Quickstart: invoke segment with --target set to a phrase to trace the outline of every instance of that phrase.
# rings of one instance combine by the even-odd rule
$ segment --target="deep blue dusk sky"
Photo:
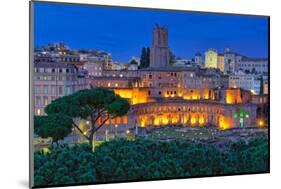
[[[76,5],[39,3],[35,3],[34,29],[34,37],[35,46],[39,46],[54,42],[64,42],[74,49],[83,48],[100,49],[111,53],[114,60],[128,62],[131,56],[140,56],[141,47],[151,47],[152,34],[152,30],[155,24],[163,25],[167,26],[169,34],[169,47],[178,57],[191,59],[197,51],[203,52],[209,48],[214,48],[221,52],[227,47],[241,54],[253,57],[267,57],[268,33],[268,21],[266,17],[246,16],[239,16],[216,14],[207,14],[188,12],[182,12],[151,10],[132,9],[124,8],[114,8]]]

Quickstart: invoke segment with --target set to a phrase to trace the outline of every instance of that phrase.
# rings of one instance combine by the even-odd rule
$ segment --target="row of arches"
[[[229,128],[230,124],[228,120],[224,115],[220,114],[195,113],[183,112],[185,113],[176,113],[170,112],[172,113],[151,114],[138,115],[138,124],[140,127],[161,126],[175,125],[192,126],[205,126],[209,124],[211,124],[223,129]]]

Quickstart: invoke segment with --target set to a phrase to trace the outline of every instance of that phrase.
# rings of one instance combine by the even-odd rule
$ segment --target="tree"
[[[34,130],[36,134],[43,138],[47,138],[50,137],[52,138],[52,142],[54,142],[58,144],[58,141],[62,139],[72,132],[72,120],[67,116],[63,114],[57,113],[59,114],[52,114],[48,116],[35,116],[34,123]]]
[[[141,52],[140,61],[140,68],[145,68],[149,67],[150,63],[150,48],[147,48],[143,47]]]
[[[176,61],[176,57],[172,51],[170,49],[169,51],[169,61],[170,65],[174,64]]]
[[[81,184],[92,183],[96,181],[96,175],[94,167],[94,153],[92,153],[91,148],[88,144],[80,144],[72,147],[66,146],[61,146],[54,148],[50,148],[50,152],[46,153],[41,151],[35,152],[34,157],[34,183],[36,187],[45,186],[49,186],[67,184]]]
[[[150,65],[150,48],[146,48],[146,62],[145,67],[149,67]]]
[[[56,128],[66,127],[69,128],[69,122],[71,122],[71,126],[75,128],[88,140],[90,145],[92,146],[94,134],[110,119],[125,115],[129,110],[130,105],[127,100],[122,98],[118,95],[116,95],[113,91],[100,88],[96,88],[90,89],[81,90],[77,92],[70,95],[59,98],[55,100],[45,108],[45,112],[47,113],[47,117],[42,118],[44,123],[45,120],[51,120],[48,122],[50,126],[54,126],[58,123],[63,124],[47,131],[52,135],[56,135],[54,134],[57,132]],[[89,130],[85,133],[78,125],[81,120],[88,121],[90,126]],[[63,122],[67,120],[67,125]],[[37,123],[39,124],[43,122],[42,121]],[[57,119],[50,119],[54,117]]]
[[[140,59],[140,68],[145,68],[146,64],[146,48],[142,48]]]
[[[138,62],[136,60],[132,59],[130,62],[130,64],[136,64],[137,66]]]

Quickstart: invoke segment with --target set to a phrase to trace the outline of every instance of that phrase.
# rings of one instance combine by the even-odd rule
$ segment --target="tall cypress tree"
[[[146,48],[146,67],[149,67],[150,65],[150,48]]]
[[[140,68],[145,68],[146,64],[146,48],[143,47],[141,52],[140,61]]]

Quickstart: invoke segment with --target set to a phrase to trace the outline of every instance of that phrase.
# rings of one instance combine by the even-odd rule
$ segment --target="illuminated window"
[[[111,124],[115,124],[115,119],[113,117],[111,120]]]
[[[37,109],[37,115],[41,115],[41,110],[39,109]]]
[[[123,116],[123,124],[127,124],[128,122],[128,117],[127,116]]]
[[[115,87],[118,87],[118,83],[115,83]]]
[[[107,86],[110,87],[111,85],[111,83],[108,83]]]
[[[44,105],[48,105],[48,98],[49,97],[45,96],[43,98]]]
[[[118,117],[116,119],[116,124],[120,124],[121,123],[121,119],[122,118]]]

